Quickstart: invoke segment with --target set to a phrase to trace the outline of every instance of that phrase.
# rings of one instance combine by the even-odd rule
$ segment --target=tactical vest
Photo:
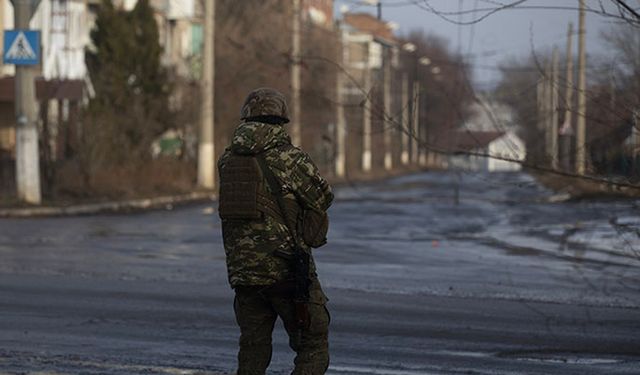
[[[263,220],[266,213],[278,221],[302,236],[303,241],[309,246],[316,248],[325,244],[328,227],[328,217],[325,212],[318,212],[311,210],[302,210],[295,199],[281,199],[286,215],[290,222],[286,223],[277,199],[268,189],[269,181],[265,175],[256,156],[232,154],[227,160],[220,173],[219,214],[222,220]],[[273,180],[271,189],[279,188]],[[275,179],[271,171],[271,180]],[[278,195],[282,192],[274,192]]]
[[[281,221],[279,209],[267,188],[263,174],[258,164],[256,157],[249,155],[241,155],[233,154],[228,159],[220,173],[220,179],[219,214],[222,219],[239,220],[260,220],[267,214]]]

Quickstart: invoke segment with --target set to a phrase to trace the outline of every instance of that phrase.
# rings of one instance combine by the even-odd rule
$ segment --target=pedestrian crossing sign
[[[32,30],[4,30],[4,36],[3,61],[5,64],[24,65],[36,65],[40,63],[40,31]]]

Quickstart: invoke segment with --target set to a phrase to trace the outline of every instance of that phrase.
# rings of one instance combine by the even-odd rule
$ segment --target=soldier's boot
[[[241,333],[239,346],[237,375],[264,375],[272,357],[272,334],[277,315],[266,299],[258,293],[254,291],[239,290],[239,287],[236,291],[236,298],[234,302],[234,308],[237,322],[240,328]]]
[[[320,375],[325,374],[329,364],[328,337],[328,331],[330,319],[329,313],[325,305],[309,303],[310,325],[307,329],[299,330],[290,325],[287,329],[290,338],[289,343],[291,347],[297,354],[294,362],[296,366],[291,375]]]

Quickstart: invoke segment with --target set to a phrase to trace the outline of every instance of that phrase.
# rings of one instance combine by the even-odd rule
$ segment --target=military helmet
[[[285,96],[277,90],[268,87],[266,88],[258,88],[249,93],[241,109],[241,119],[244,120],[255,117],[272,116],[278,117],[284,120],[283,123],[289,123],[289,114]]]

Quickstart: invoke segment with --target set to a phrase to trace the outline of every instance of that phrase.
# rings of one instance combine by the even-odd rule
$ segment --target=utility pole
[[[337,100],[336,107],[336,148],[335,171],[336,176],[340,178],[345,176],[346,170],[346,123],[344,107],[344,81],[342,68],[345,60],[344,56],[345,50],[344,51],[343,33],[341,28],[338,28],[338,42],[337,46],[338,50],[338,67],[336,71],[336,96]]]
[[[301,84],[301,69],[300,65],[301,55],[301,0],[293,0],[293,16],[292,39],[292,54],[291,61],[292,65],[291,72],[292,104],[292,114],[291,118],[292,130],[292,140],[294,145],[299,146],[301,145],[301,120],[300,116],[301,112],[300,94]]]
[[[544,135],[544,148],[541,150],[542,160],[545,165],[547,164],[547,160],[549,155],[550,143],[549,129],[551,125],[550,111],[551,103],[550,77],[551,73],[551,61],[545,61],[541,81],[541,93],[539,105],[540,106],[539,129]]]
[[[612,67],[612,71],[610,73],[610,88],[609,86],[610,92],[610,126],[614,127],[616,119],[616,114],[615,110],[616,104],[616,96],[615,75]]]
[[[401,157],[401,163],[406,166],[409,162],[409,141],[410,125],[411,123],[409,115],[410,112],[408,86],[408,74],[405,72],[402,77],[402,92],[401,96],[402,110],[401,146],[402,144]]]
[[[551,126],[552,120],[551,116],[552,98],[552,82],[551,78],[552,72],[552,61],[548,60],[545,65],[544,80],[545,84],[544,85],[544,118],[545,124],[544,128],[545,134],[545,153],[548,158],[549,152],[546,150],[549,150],[551,141],[550,140],[549,130]]]
[[[537,120],[536,122],[538,135],[540,132],[544,132],[545,136],[545,151],[547,142],[546,133],[547,123],[545,114],[546,108],[546,76],[545,78],[546,73],[544,70],[538,81],[536,87]],[[541,162],[541,154],[544,154],[537,147],[535,150],[535,158],[536,162]]]
[[[573,32],[573,24],[569,23],[567,38],[567,45],[566,56],[567,60],[566,73],[565,104],[566,108],[565,111],[564,122],[562,128],[562,155],[563,169],[567,172],[570,168],[570,161],[571,139],[573,132],[572,124],[573,98],[573,74],[574,76],[573,65],[572,36]]]
[[[633,173],[637,174],[639,172],[638,169],[639,160],[638,159],[640,155],[640,109],[636,109],[633,113],[632,143],[632,157],[633,157],[632,161]]]
[[[558,74],[558,49],[554,47],[553,52],[552,59],[551,90],[551,123],[549,129],[549,152],[551,167],[553,169],[558,169]]]
[[[387,171],[391,170],[393,166],[392,145],[392,129],[390,125],[392,124],[391,117],[391,81],[392,67],[391,48],[386,48],[386,52],[383,57],[384,71],[384,80],[383,99],[384,103],[383,108],[384,108],[383,123],[383,138],[385,151],[384,152],[384,166]]]
[[[372,154],[371,147],[372,143],[371,120],[371,101],[370,94],[372,82],[371,81],[371,70],[369,64],[369,45],[367,45],[367,55],[364,70],[364,82],[363,86],[365,93],[365,97],[363,102],[363,129],[362,133],[363,137],[362,168],[363,172],[370,172],[372,167]]]
[[[427,165],[427,156],[428,152],[427,143],[427,125],[425,120],[419,125],[419,140],[423,143],[419,148],[419,163],[422,167]],[[418,109],[421,108],[420,101],[425,99],[427,97],[421,95],[418,99]],[[420,115],[419,111],[417,117],[420,122]]]
[[[6,5],[3,1],[0,5],[0,30],[5,30],[4,20],[5,14],[5,9]],[[0,38],[0,51],[4,51],[4,38]],[[0,57],[0,68],[2,68],[4,64],[2,59]]]
[[[41,196],[37,116],[37,104],[35,88],[36,67],[16,64],[15,71],[15,104],[16,126],[16,183],[18,200],[36,205],[41,203]],[[29,29],[29,24],[34,8],[34,2],[30,0],[14,0],[14,20],[16,29]]]
[[[205,15],[204,26],[203,70],[201,86],[201,94],[202,98],[200,120],[200,132],[198,162],[198,184],[203,188],[212,190],[215,186],[215,150],[214,127],[214,108],[215,98],[214,94],[215,62],[214,50],[215,24],[215,0],[204,2],[204,11]]]
[[[545,83],[544,80],[544,76],[541,76],[538,80],[536,86],[536,93],[537,115],[537,120],[536,122],[538,130],[544,129],[545,124],[543,115],[544,111],[544,87]]]
[[[586,153],[587,155],[586,144],[586,62],[585,39],[586,30],[585,25],[585,0],[580,0],[578,42],[578,97],[577,120],[576,147],[576,172],[580,175],[585,174],[586,168]]]
[[[413,163],[417,165],[419,162],[419,145],[418,141],[419,137],[419,122],[420,84],[416,79],[413,84],[413,98],[412,109],[413,113],[411,137],[412,145],[412,158]]]

